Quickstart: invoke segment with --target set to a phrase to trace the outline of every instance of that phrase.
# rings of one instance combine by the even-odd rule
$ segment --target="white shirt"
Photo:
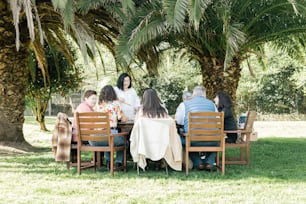
[[[135,111],[140,105],[140,101],[138,96],[134,88],[132,88],[132,87],[125,91],[121,90],[117,87],[114,87],[115,91],[119,100],[124,98],[124,102],[120,102],[120,106],[124,114],[124,116],[128,117],[129,120],[134,120],[135,116]]]
[[[176,123],[179,125],[184,125],[184,123],[185,109],[184,102],[181,102],[177,108],[176,111],[175,115]]]

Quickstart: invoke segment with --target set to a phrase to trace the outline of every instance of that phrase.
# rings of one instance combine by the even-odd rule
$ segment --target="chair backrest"
[[[110,144],[110,133],[111,135],[110,128],[109,117],[108,113],[98,112],[88,112],[78,113],[77,111],[76,115],[76,119],[78,130],[78,145],[80,146],[83,142],[84,141],[108,141],[108,144]]]
[[[187,141],[189,142],[198,141],[209,141],[214,142],[212,141],[220,142],[220,145],[223,145],[224,141],[224,113],[222,112],[190,112],[188,115],[188,135],[190,136],[190,140]]]
[[[249,132],[252,132],[253,130],[253,126],[255,119],[256,121],[256,117],[257,113],[254,111],[248,111],[248,112],[245,124],[244,129],[245,130]]]

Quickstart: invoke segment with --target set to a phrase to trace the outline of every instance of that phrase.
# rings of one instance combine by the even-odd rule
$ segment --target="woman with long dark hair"
[[[155,118],[168,118],[169,116],[166,109],[163,104],[159,97],[158,98],[157,92],[153,89],[149,88],[144,91],[142,99],[142,105],[139,110],[137,114],[137,119],[138,117]]]
[[[232,109],[232,102],[230,96],[226,93],[222,91],[220,91],[216,93],[214,100],[215,103],[219,112],[224,112],[224,130],[237,130],[237,124],[236,124]],[[237,137],[237,133],[227,133],[226,143],[236,143]]]
[[[138,111],[135,118],[136,122],[139,118],[168,118],[171,116],[169,116],[167,111],[162,102],[158,96],[156,91],[155,90],[151,88],[147,88],[144,92],[142,98],[141,106]],[[155,170],[159,170],[161,167],[161,160],[157,161],[155,161]]]

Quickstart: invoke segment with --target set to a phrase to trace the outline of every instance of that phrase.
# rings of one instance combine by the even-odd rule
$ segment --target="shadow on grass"
[[[172,171],[169,166],[169,176],[167,176],[164,170],[157,171],[151,170],[144,172],[141,171],[139,177],[132,162],[128,162],[128,170],[126,173],[122,172],[115,172],[113,179],[143,177],[155,179],[164,179],[195,180],[201,179],[210,180],[238,180],[250,178],[265,178],[277,180],[296,181],[306,181],[305,168],[306,170],[306,139],[300,138],[289,139],[287,138],[265,138],[251,144],[251,162],[250,166],[238,165],[226,165],[226,169],[225,176],[221,176],[221,172],[210,172],[191,170],[188,177],[185,176],[185,169],[181,172]],[[44,148],[38,148],[36,152],[21,155],[19,154],[4,156],[6,155],[1,155],[0,160],[0,167],[12,172],[19,171],[30,174],[55,174],[61,177],[71,176],[71,178],[79,179],[80,178],[77,174],[76,168],[72,167],[68,170],[65,163],[55,162],[50,148]],[[94,174],[93,169],[82,170],[82,177],[90,178],[94,179],[107,177],[112,178],[104,166],[95,173]],[[228,150],[228,154],[236,153]],[[84,157],[90,158],[89,154]]]

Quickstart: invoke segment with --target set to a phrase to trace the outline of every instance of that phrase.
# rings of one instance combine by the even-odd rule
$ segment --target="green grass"
[[[261,139],[251,144],[251,163],[249,167],[238,165],[226,165],[225,177],[219,172],[210,172],[192,170],[187,178],[184,172],[170,171],[168,176],[162,171],[156,172],[152,170],[142,173],[138,176],[131,162],[128,163],[128,172],[116,172],[113,178],[105,168],[98,169],[95,174],[92,169],[82,171],[82,175],[78,176],[76,168],[66,169],[65,164],[54,161],[50,146],[51,132],[43,134],[37,130],[26,136],[29,142],[41,148],[39,152],[26,154],[8,153],[0,153],[0,203],[285,203],[306,203],[306,139],[300,138],[271,138]],[[232,150],[227,154],[233,154]]]

